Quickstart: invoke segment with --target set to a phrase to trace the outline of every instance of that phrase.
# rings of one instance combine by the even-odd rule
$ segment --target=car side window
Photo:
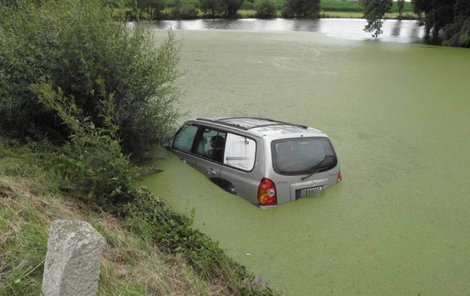
[[[226,132],[224,132],[208,128],[204,128],[198,142],[196,152],[197,154],[215,161],[222,162],[224,151]]]
[[[228,132],[225,148],[224,160],[224,164],[236,168],[247,171],[251,171],[253,168],[255,163],[256,147],[256,142],[249,138],[229,133]]]
[[[185,152],[191,152],[191,150],[198,128],[197,126],[189,125],[185,125],[180,129],[175,138],[173,144],[173,148]]]

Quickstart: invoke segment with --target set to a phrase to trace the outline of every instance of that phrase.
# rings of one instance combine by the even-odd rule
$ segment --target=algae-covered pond
[[[300,200],[269,210],[261,210],[236,197],[225,193],[200,174],[171,155],[158,163],[164,171],[145,180],[146,186],[180,212],[194,211],[196,227],[218,241],[226,252],[253,272],[266,278],[273,287],[283,291],[285,295],[468,295],[470,288],[470,115],[470,51],[464,49],[331,39],[317,33],[302,32],[276,33],[220,31],[176,31],[177,36],[182,42],[182,67],[184,74],[178,83],[187,92],[179,107],[185,118],[204,116],[262,116],[309,125],[328,132],[341,160],[344,182],[327,190],[318,198]]]

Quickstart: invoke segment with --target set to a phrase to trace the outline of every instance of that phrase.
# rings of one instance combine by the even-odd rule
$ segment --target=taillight
[[[276,188],[274,182],[269,179],[265,178],[263,178],[260,183],[258,189],[258,200],[261,206],[262,205],[277,205],[277,199]]]
[[[341,182],[343,179],[341,172],[340,170],[337,175],[337,183]]]

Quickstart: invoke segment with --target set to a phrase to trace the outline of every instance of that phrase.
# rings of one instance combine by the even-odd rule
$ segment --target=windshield
[[[273,141],[271,145],[272,152],[273,168],[276,173],[284,175],[297,175],[321,172],[329,170],[333,168],[337,165],[337,158],[331,143],[328,138],[320,137],[316,137],[314,138],[295,138]]]

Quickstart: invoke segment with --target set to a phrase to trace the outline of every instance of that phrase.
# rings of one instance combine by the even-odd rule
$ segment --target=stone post
[[[86,296],[92,296],[96,295],[99,279],[100,261],[105,244],[103,237],[88,223],[84,221],[56,220],[52,225],[48,241],[48,246],[44,269],[42,288],[42,292],[44,296]]]

